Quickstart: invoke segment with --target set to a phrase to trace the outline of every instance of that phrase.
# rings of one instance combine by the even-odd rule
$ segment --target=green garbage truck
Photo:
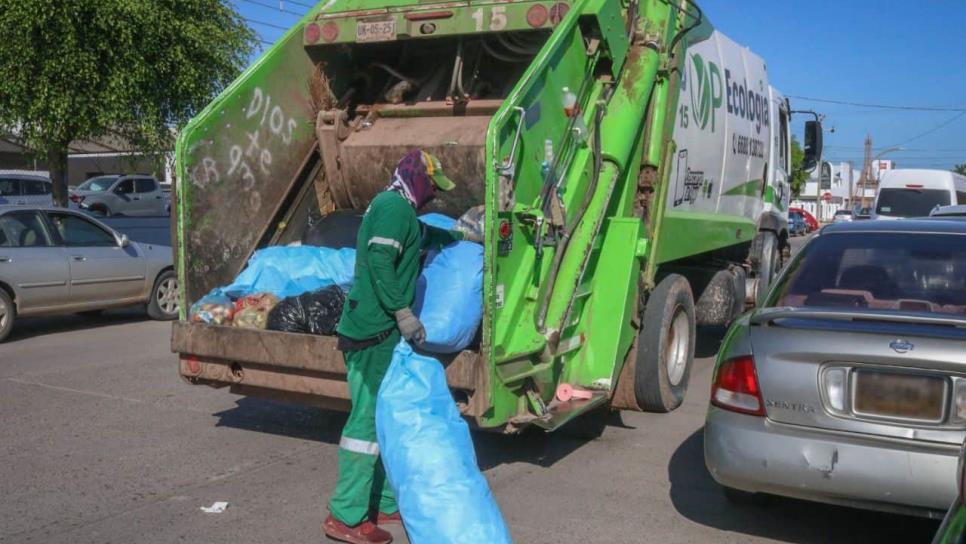
[[[334,338],[191,322],[187,308],[214,287],[231,283],[256,249],[301,241],[311,217],[363,209],[387,185],[393,166],[409,149],[420,148],[437,155],[459,188],[436,199],[432,210],[456,217],[473,207],[484,205],[484,315],[478,343],[442,360],[454,398],[465,417],[478,428],[510,433],[529,427],[596,426],[607,410],[672,411],[683,401],[694,356],[696,325],[726,324],[762,295],[781,264],[787,241],[791,111],[788,100],[769,84],[765,61],[716,30],[692,0],[333,0],[321,2],[182,130],[177,147],[176,259],[181,295],[181,318],[173,325],[172,348],[178,355],[180,375],[191,383],[336,410],[349,408],[345,369]],[[806,131],[806,162],[812,162],[821,145],[819,126]]]

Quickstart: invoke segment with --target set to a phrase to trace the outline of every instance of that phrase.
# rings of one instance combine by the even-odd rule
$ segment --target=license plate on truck
[[[359,21],[357,25],[356,42],[370,42],[391,41],[396,39],[396,23],[395,19],[387,19],[389,20],[369,21]]]
[[[856,374],[854,393],[854,412],[858,414],[886,418],[916,420],[926,422],[937,422],[942,421],[946,394],[946,382],[941,377],[859,370]]]

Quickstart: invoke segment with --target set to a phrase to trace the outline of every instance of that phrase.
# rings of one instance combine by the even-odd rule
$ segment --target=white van
[[[966,204],[966,177],[945,170],[907,169],[899,169],[882,172],[872,215],[872,219],[897,219],[913,217],[927,217],[937,207],[953,205]]]

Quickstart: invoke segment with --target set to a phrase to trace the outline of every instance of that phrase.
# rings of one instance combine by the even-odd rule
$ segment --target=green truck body
[[[723,83],[686,92],[689,44],[709,39],[714,31],[692,2],[663,0],[491,1],[418,2],[398,0],[351,0],[321,2],[184,129],[177,145],[177,260],[183,313],[171,336],[181,375],[192,383],[231,388],[236,392],[346,409],[344,369],[332,338],[198,324],[188,321],[187,308],[212,288],[231,282],[257,248],[299,240],[311,211],[360,210],[387,184],[392,166],[409,148],[421,147],[437,154],[460,188],[438,200],[434,209],[456,216],[474,205],[485,204],[484,318],[479,346],[443,360],[454,396],[467,418],[481,428],[512,432],[533,424],[551,430],[585,413],[601,414],[605,408],[668,411],[680,404],[694,350],[695,323],[727,322],[745,306],[747,277],[767,276],[780,259],[778,252],[785,236],[780,180],[766,174],[731,181],[739,190],[698,178],[694,167],[678,173],[691,197],[676,200],[693,210],[668,205],[675,160],[681,161],[675,132],[703,120],[680,106],[680,97],[694,94],[692,106],[720,107]],[[787,145],[787,107],[784,130],[759,139],[769,149]],[[561,383],[586,393],[570,401],[556,396]],[[742,212],[721,213],[723,201],[739,202]],[[718,203],[701,210],[695,191]]]

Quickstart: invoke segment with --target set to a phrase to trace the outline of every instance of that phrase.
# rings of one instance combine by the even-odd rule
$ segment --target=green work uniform
[[[415,210],[408,200],[397,192],[387,191],[375,196],[365,215],[358,236],[354,283],[348,295],[338,327],[338,334],[363,347],[344,352],[352,408],[340,441],[339,454],[339,480],[329,505],[332,516],[351,527],[365,520],[370,511],[376,508],[386,514],[395,513],[398,509],[381,464],[375,426],[375,411],[377,394],[391,361],[393,351],[400,338],[394,315],[395,311],[410,307],[414,300],[416,281],[419,273],[421,248],[437,248],[462,238],[460,233],[425,226],[417,220]]]

